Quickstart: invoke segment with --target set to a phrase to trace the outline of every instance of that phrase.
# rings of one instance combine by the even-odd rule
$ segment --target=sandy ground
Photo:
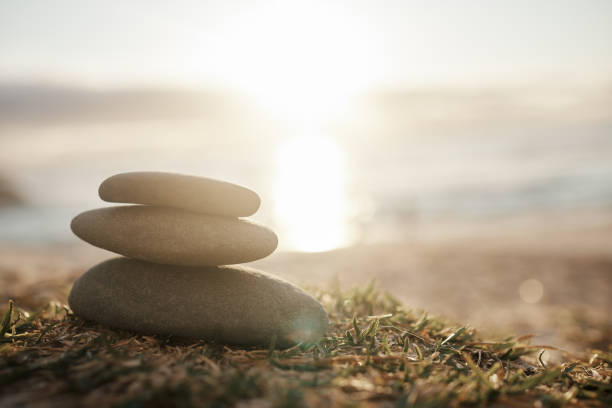
[[[362,285],[374,278],[380,287],[388,290],[410,307],[441,315],[462,324],[469,324],[490,335],[509,334],[535,334],[534,343],[554,345],[572,351],[606,347],[612,343],[612,217],[608,211],[590,211],[570,214],[541,214],[475,223],[443,222],[420,226],[418,237],[397,242],[362,245],[321,253],[301,253],[279,252],[252,265],[304,285],[325,285],[338,278],[343,286]],[[70,283],[90,266],[114,255],[75,241],[66,245],[18,247],[0,243],[0,301],[38,298],[41,304],[52,298],[64,303]]]

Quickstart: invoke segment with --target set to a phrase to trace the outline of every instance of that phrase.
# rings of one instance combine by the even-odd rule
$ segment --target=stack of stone
[[[155,172],[137,172],[114,175],[100,185],[99,194],[104,201],[137,204],[102,208],[85,212],[74,218],[71,227],[75,234],[90,244],[125,256],[108,260],[93,267],[76,281],[69,296],[70,307],[79,316],[108,326],[142,333],[206,339],[229,344],[267,346],[274,340],[280,348],[303,342],[315,342],[326,332],[328,321],[327,314],[318,302],[299,288],[274,276],[242,266],[227,266],[256,260],[271,254],[277,246],[277,236],[270,229],[239,217],[251,216],[259,208],[260,200],[256,193],[241,186],[207,178]]]

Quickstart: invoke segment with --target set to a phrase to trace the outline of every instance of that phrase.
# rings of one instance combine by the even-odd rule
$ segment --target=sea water
[[[256,190],[262,198],[262,208],[253,218],[279,231],[282,249],[326,250],[364,240],[369,241],[394,235],[393,228],[406,228],[406,221],[448,216],[464,219],[556,210],[570,210],[596,208],[612,209],[612,125],[604,123],[479,128],[449,129],[439,132],[408,130],[402,134],[354,134],[330,130],[304,131],[281,129],[247,135],[225,135],[222,129],[193,124],[182,129],[176,122],[147,121],[4,129],[0,142],[0,172],[10,179],[25,201],[24,206],[0,208],[0,241],[20,243],[66,242],[74,240],[69,228],[70,219],[80,211],[112,204],[102,202],[97,195],[97,187],[104,178],[120,172],[145,170],[170,171],[213,177],[243,184]]]

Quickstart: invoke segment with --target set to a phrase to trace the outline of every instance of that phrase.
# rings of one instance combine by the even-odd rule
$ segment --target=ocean
[[[219,178],[245,185],[257,191],[262,199],[262,208],[253,218],[279,231],[281,248],[289,250],[320,251],[361,242],[400,239],[414,223],[444,217],[468,220],[554,210],[612,209],[612,125],[606,122],[532,123],[510,125],[445,127],[434,130],[418,126],[388,129],[383,126],[313,127],[284,124],[273,127],[262,125],[251,130],[245,125],[231,125],[199,119],[160,119],[156,120],[114,121],[4,127],[0,139],[0,173],[12,182],[26,204],[0,208],[0,241],[15,243],[71,242],[75,240],[69,229],[70,219],[80,211],[112,204],[102,202],[97,195],[97,187],[107,176],[126,171],[170,171]]]

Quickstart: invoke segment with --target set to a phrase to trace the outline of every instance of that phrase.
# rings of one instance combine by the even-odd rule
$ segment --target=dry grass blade
[[[8,307],[5,313],[0,326],[0,338],[4,337],[5,333],[10,329],[14,302],[12,301],[14,300],[9,300],[8,305]]]
[[[329,311],[331,326],[326,336],[317,344],[300,344],[285,350],[231,347],[208,342],[136,335],[132,333],[112,330],[83,321],[60,307],[51,307],[30,315],[23,321],[11,321],[16,306],[9,302],[2,323],[4,341],[0,353],[0,405],[73,406],[230,406],[242,403],[267,406],[300,406],[383,405],[429,407],[494,405],[516,407],[608,406],[612,404],[612,349],[594,351],[590,360],[577,359],[558,365],[543,363],[541,351],[550,348],[523,344],[529,337],[488,342],[478,337],[474,329],[464,326],[457,328],[441,319],[409,310],[388,294],[380,293],[372,283],[366,287],[342,291],[338,286],[332,290],[311,289]]]

